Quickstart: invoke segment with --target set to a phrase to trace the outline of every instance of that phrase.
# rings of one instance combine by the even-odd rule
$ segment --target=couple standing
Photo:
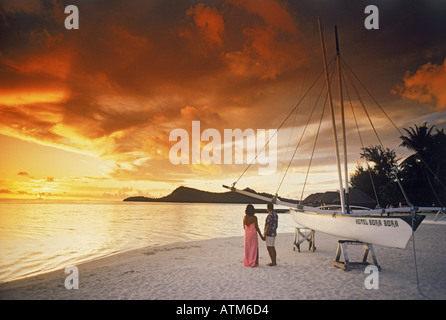
[[[259,265],[259,259],[258,240],[257,233],[259,234],[262,240],[266,241],[267,250],[271,259],[271,263],[267,264],[269,266],[276,266],[276,259],[275,240],[277,232],[278,222],[278,216],[274,211],[273,203],[267,203],[267,209],[268,215],[265,221],[264,236],[262,235],[258,226],[257,217],[254,215],[255,211],[253,205],[247,205],[245,212],[245,216],[243,220],[243,224],[245,232],[244,245],[244,265],[254,267]]]

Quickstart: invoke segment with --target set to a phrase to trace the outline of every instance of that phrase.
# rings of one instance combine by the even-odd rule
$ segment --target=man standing
[[[277,233],[278,221],[278,216],[273,210],[273,205],[271,202],[267,204],[267,209],[268,215],[265,221],[265,228],[264,232],[267,249],[271,259],[271,263],[267,264],[269,266],[276,266],[276,256],[275,241]]]

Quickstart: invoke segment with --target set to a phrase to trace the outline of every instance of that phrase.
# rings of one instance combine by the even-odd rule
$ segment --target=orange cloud
[[[284,3],[276,0],[228,0],[228,2],[244,9],[251,13],[260,16],[264,20],[266,24],[279,30],[282,31],[294,33],[298,30],[293,18],[288,11]]]
[[[13,12],[11,13],[19,12],[32,13],[39,12],[42,8],[41,4],[39,0],[22,0],[20,1],[2,1],[2,5],[3,9],[7,12]]]
[[[223,42],[222,37],[224,33],[225,26],[222,14],[215,8],[210,8],[201,3],[187,10],[186,14],[193,17],[195,23],[205,38],[209,43],[221,46]]]
[[[150,48],[148,40],[146,37],[133,34],[128,30],[122,26],[112,25],[110,28],[110,32],[112,36],[113,41],[111,45],[111,50],[115,50],[120,56],[128,61],[133,61],[137,57],[144,54]]]
[[[43,52],[38,52],[20,57],[8,58],[1,59],[1,63],[11,68],[16,72],[25,75],[37,76],[35,75],[50,76],[59,79],[66,79],[70,71],[71,65],[71,54],[70,50],[65,49],[63,50],[46,50]]]
[[[57,103],[66,100],[67,92],[63,90],[49,90],[45,88],[43,90],[33,89],[15,90],[11,90],[4,92],[0,91],[0,105],[12,106],[16,106],[32,104],[39,103]]]
[[[28,177],[30,177],[31,179],[31,177],[28,172],[22,171],[21,171],[16,174],[18,175]]]
[[[446,58],[441,65],[436,65],[429,62],[422,66],[413,74],[407,72],[403,79],[403,83],[394,88],[393,93],[401,95],[403,97],[424,103],[433,105],[437,110],[442,111],[446,109]]]
[[[181,118],[188,128],[191,126],[191,121],[198,120],[201,122],[202,126],[219,127],[223,123],[225,123],[218,111],[206,105],[198,108],[190,105],[184,107],[180,110]]]
[[[262,23],[258,23],[244,29],[243,34],[246,38],[244,46],[242,50],[227,52],[224,56],[229,65],[230,69],[236,74],[248,76],[254,76],[264,79],[274,79],[281,74],[297,67],[301,66],[306,59],[306,54],[300,41],[302,36],[298,31],[297,26],[293,18],[287,10],[283,3],[275,0],[246,1],[234,0],[229,0],[230,3],[246,11],[251,15],[261,18]]]
[[[264,100],[270,91],[258,86],[259,79],[274,79],[300,64],[295,60],[301,57],[298,31],[292,15],[287,12],[287,7],[280,1],[243,2],[227,1],[210,4],[185,3],[173,10],[168,2],[160,1],[158,7],[137,1],[125,8],[113,2],[107,10],[95,11],[96,6],[81,8],[81,28],[75,32],[65,31],[56,12],[62,2],[56,1],[50,6],[41,7],[39,1],[25,1],[22,6],[10,5],[5,18],[11,27],[5,42],[1,45],[0,66],[6,71],[0,78],[0,133],[62,149],[94,155],[123,165],[112,172],[121,178],[129,178],[140,173],[140,178],[153,179],[159,175],[171,179],[180,179],[174,174],[161,173],[158,168],[172,169],[168,156],[171,144],[168,137],[171,130],[178,128],[189,130],[193,120],[199,120],[203,129],[208,128],[264,127],[269,118],[262,111],[270,108]],[[17,23],[16,15],[25,13],[33,16],[40,28]],[[185,176],[192,173],[191,167],[175,167],[175,171]],[[246,123],[247,118],[263,124]],[[227,28],[226,20],[231,22],[231,29]],[[272,81],[267,88],[272,90]],[[256,112],[250,111],[254,105]]]

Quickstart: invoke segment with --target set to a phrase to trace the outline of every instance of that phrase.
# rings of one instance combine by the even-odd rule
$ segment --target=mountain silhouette
[[[266,204],[265,201],[254,199],[250,197],[230,191],[221,193],[211,192],[205,191],[183,186],[180,186],[167,196],[156,198],[152,198],[141,196],[137,196],[129,197],[123,200],[124,201],[156,202],[171,202],[194,203],[217,203],[250,204]],[[256,192],[248,188],[247,187],[246,191]],[[272,197],[271,195],[262,193],[262,195]]]

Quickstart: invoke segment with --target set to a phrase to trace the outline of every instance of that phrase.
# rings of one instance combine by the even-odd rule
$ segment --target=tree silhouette
[[[414,128],[404,129],[408,136],[401,136],[402,141],[401,145],[415,152],[405,159],[401,164],[401,175],[402,183],[410,199],[417,199],[417,203],[421,205],[444,205],[441,199],[445,199],[446,193],[446,135],[443,130],[435,129],[435,125],[428,127],[427,122],[420,126],[415,125]]]
[[[413,125],[416,127],[407,129],[405,128],[402,129],[407,132],[408,136],[404,136],[404,135],[399,138],[403,140],[400,146],[403,146],[409,149],[415,151],[419,155],[424,155],[429,154],[430,150],[432,150],[433,143],[434,137],[432,134],[433,128],[434,130],[435,125],[428,128],[427,125],[427,121],[421,126]]]
[[[359,164],[358,164],[354,173],[350,177],[350,184],[353,189],[359,189],[371,197],[376,199],[380,206],[394,202],[397,203],[401,199],[395,197],[395,193],[397,185],[392,171],[398,162],[395,151],[388,148],[384,148],[379,145],[362,148],[361,157],[367,161],[367,169],[365,169]]]
[[[381,205],[404,203],[404,198],[392,170],[397,170],[400,181],[411,203],[419,206],[446,205],[446,135],[443,129],[439,130],[425,123],[420,126],[415,125],[403,131],[407,134],[400,137],[402,141],[401,145],[414,152],[398,165],[398,161],[394,150],[385,149],[381,146],[370,146],[362,149],[361,158],[365,159],[370,165],[366,168],[358,164],[355,171],[350,177],[351,188],[356,188],[375,198],[375,192]]]

